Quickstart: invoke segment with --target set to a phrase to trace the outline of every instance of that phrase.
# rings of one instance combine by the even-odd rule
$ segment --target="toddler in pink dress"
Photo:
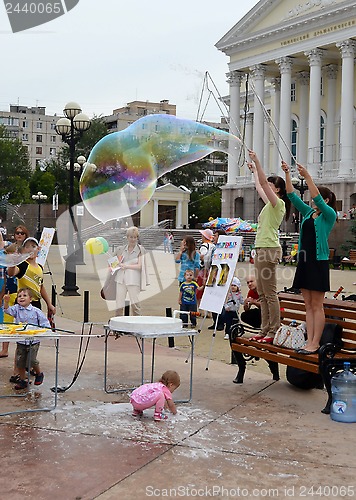
[[[168,369],[162,376],[158,382],[145,384],[140,386],[131,393],[130,401],[133,407],[133,411],[132,415],[136,417],[143,415],[143,410],[150,408],[155,406],[154,420],[159,421],[167,419],[167,416],[162,412],[166,406],[172,414],[176,414],[177,410],[172,398],[172,393],[180,386],[180,378],[177,372]]]

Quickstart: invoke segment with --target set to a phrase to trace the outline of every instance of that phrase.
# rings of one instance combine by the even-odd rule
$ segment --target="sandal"
[[[264,338],[266,338],[262,335],[258,334],[259,335],[254,335],[254,336],[249,338],[249,340],[254,341],[259,341]]]
[[[271,344],[272,344],[274,339],[273,337],[268,337],[266,336],[261,339],[257,341],[260,343]]]

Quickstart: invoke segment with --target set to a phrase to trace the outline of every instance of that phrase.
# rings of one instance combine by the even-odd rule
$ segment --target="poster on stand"
[[[38,254],[36,261],[38,265],[39,263],[43,268],[46,261],[51,244],[55,233],[55,229],[53,228],[48,228],[44,227],[42,231],[41,237],[39,243],[40,248]]]
[[[215,250],[212,257],[212,262],[199,308],[210,312],[220,313],[223,307],[232,279],[234,275],[243,239],[241,236],[234,236],[220,235]]]

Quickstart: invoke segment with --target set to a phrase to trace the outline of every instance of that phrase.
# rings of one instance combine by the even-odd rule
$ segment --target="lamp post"
[[[85,265],[84,259],[83,244],[81,234],[82,222],[82,218],[84,215],[84,205],[79,203],[76,207],[77,225],[77,238],[75,250],[75,255],[76,265]],[[74,174],[79,180],[86,162],[85,156],[81,155],[77,157],[77,162],[74,163]],[[67,170],[70,170],[70,161],[66,165]]]
[[[308,189],[308,187],[303,177],[299,176],[297,177],[293,177],[291,180],[292,183],[294,188],[298,190],[300,192],[301,200],[303,201],[304,194]]]
[[[37,194],[32,195],[32,199],[36,201],[38,204],[38,218],[37,222],[36,239],[39,241],[41,237],[41,203],[46,201],[48,196],[44,194],[40,191],[38,191]]]
[[[299,191],[301,199],[303,202],[304,194],[308,189],[308,187],[303,177],[299,176],[297,177],[293,177],[291,180],[293,187]],[[300,212],[299,214],[298,226],[300,229],[301,220],[302,218]]]
[[[69,147],[70,158],[69,165],[69,216],[68,233],[67,254],[65,266],[65,278],[62,295],[80,295],[76,283],[76,266],[75,249],[73,235],[74,230],[78,233],[73,213],[74,199],[74,181],[75,163],[74,159],[75,155],[75,146],[85,131],[88,130],[91,124],[88,116],[82,113],[80,106],[74,102],[69,102],[63,110],[65,117],[58,119],[55,127],[57,134],[61,135],[62,139]]]

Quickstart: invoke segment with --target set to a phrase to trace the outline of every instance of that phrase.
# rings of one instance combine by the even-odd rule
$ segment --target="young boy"
[[[17,293],[17,303],[9,307],[10,297],[9,293],[4,296],[4,312],[14,317],[15,323],[19,323],[35,325],[46,328],[50,328],[50,324],[48,320],[41,310],[31,304],[33,296],[33,291],[28,288],[20,288]],[[31,340],[18,341],[15,356],[15,363],[19,376],[19,380],[14,389],[21,390],[28,387],[28,383],[26,379],[26,368],[28,365],[28,358],[31,347],[31,365],[35,373],[35,378],[34,385],[41,385],[45,376],[41,371],[37,357],[40,341],[35,339]]]
[[[184,274],[184,280],[180,286],[179,303],[181,311],[197,312],[197,302],[196,291],[204,288],[203,284],[200,288],[194,279],[194,271],[187,269]],[[183,322],[183,328],[186,328],[188,325],[188,319],[186,314],[181,314],[181,318]],[[196,326],[196,316],[191,314],[190,315],[190,319],[192,327],[195,328]]]
[[[241,286],[241,282],[237,277],[233,277],[229,291],[227,295],[222,314],[220,315],[219,322],[225,325],[225,334],[224,339],[229,341],[230,335],[230,330],[234,319],[239,320],[238,312],[240,307],[244,302],[244,300],[240,291]]]
[[[29,287],[33,292],[33,305],[41,309],[40,299],[42,298],[46,303],[49,315],[54,315],[56,311],[54,306],[52,305],[47,292],[43,284],[43,269],[41,265],[37,264],[36,260],[39,249],[39,243],[35,238],[31,237],[25,239],[22,246],[23,253],[30,253],[31,255],[24,262],[12,267],[8,267],[7,271],[8,277],[16,276],[18,280],[18,288]]]

